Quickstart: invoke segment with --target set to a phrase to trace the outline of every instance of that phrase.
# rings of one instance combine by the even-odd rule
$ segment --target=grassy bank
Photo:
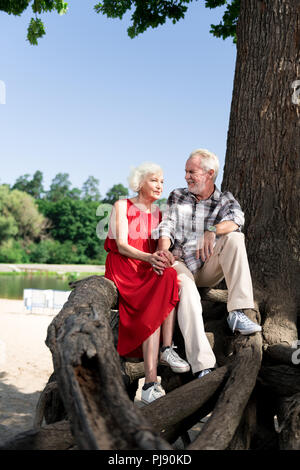
[[[61,280],[70,282],[94,275],[99,275],[103,277],[104,273],[96,272],[70,272],[60,273],[53,271],[42,271],[23,271],[19,272],[13,271],[6,271],[8,272],[2,271],[0,273],[0,280],[2,275],[6,277],[8,276],[12,278],[15,277],[26,277],[30,278],[34,277],[38,278],[39,277],[43,277],[47,278],[49,277],[56,278]]]

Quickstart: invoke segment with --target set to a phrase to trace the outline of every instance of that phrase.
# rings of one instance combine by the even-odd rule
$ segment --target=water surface
[[[45,275],[32,274],[29,273],[25,274],[12,275],[0,274],[0,298],[13,299],[23,300],[23,289],[49,289],[66,291],[70,290],[69,279],[66,277],[63,278],[58,276],[43,274]]]

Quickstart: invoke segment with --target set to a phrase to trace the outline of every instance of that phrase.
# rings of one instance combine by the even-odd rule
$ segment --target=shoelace
[[[238,321],[239,320],[247,326],[252,326],[252,322],[244,313],[240,311],[236,311],[234,315],[235,317],[232,330],[234,333],[236,326],[236,325]]]
[[[186,362],[176,353],[177,352],[173,350],[176,348],[177,350],[177,346],[172,345],[169,349],[169,353],[170,353],[172,357],[178,361],[182,362]]]
[[[154,387],[153,391],[153,395],[157,397],[159,395],[160,397],[163,392],[163,390],[160,384],[155,384]]]

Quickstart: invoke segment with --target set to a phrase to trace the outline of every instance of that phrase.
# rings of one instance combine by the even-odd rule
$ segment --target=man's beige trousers
[[[216,359],[205,334],[203,321],[201,300],[197,287],[213,287],[224,278],[228,289],[228,299],[227,308],[229,312],[233,310],[250,308],[254,308],[252,284],[243,234],[238,232],[233,232],[226,235],[221,236],[216,243],[213,254],[205,263],[203,267],[193,275],[182,261],[176,261],[173,266],[178,275],[180,300],[178,306],[177,315],[179,326],[185,342],[186,357],[191,366],[193,373],[216,366]]]

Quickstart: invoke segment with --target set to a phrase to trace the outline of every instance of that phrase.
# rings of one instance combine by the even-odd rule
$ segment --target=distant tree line
[[[127,197],[129,193],[127,188],[121,184],[116,184],[107,192],[105,197],[101,198],[99,187],[99,180],[90,175],[80,188],[72,188],[68,173],[59,173],[53,178],[49,190],[45,190],[43,184],[43,175],[41,171],[36,171],[32,177],[28,174],[19,177],[13,185],[4,184],[0,185],[0,263],[42,263],[65,264],[104,264],[106,256],[104,249],[104,240],[99,239],[96,232],[96,227],[101,218],[97,217],[96,212],[100,204],[107,203],[112,204],[121,197]]]

